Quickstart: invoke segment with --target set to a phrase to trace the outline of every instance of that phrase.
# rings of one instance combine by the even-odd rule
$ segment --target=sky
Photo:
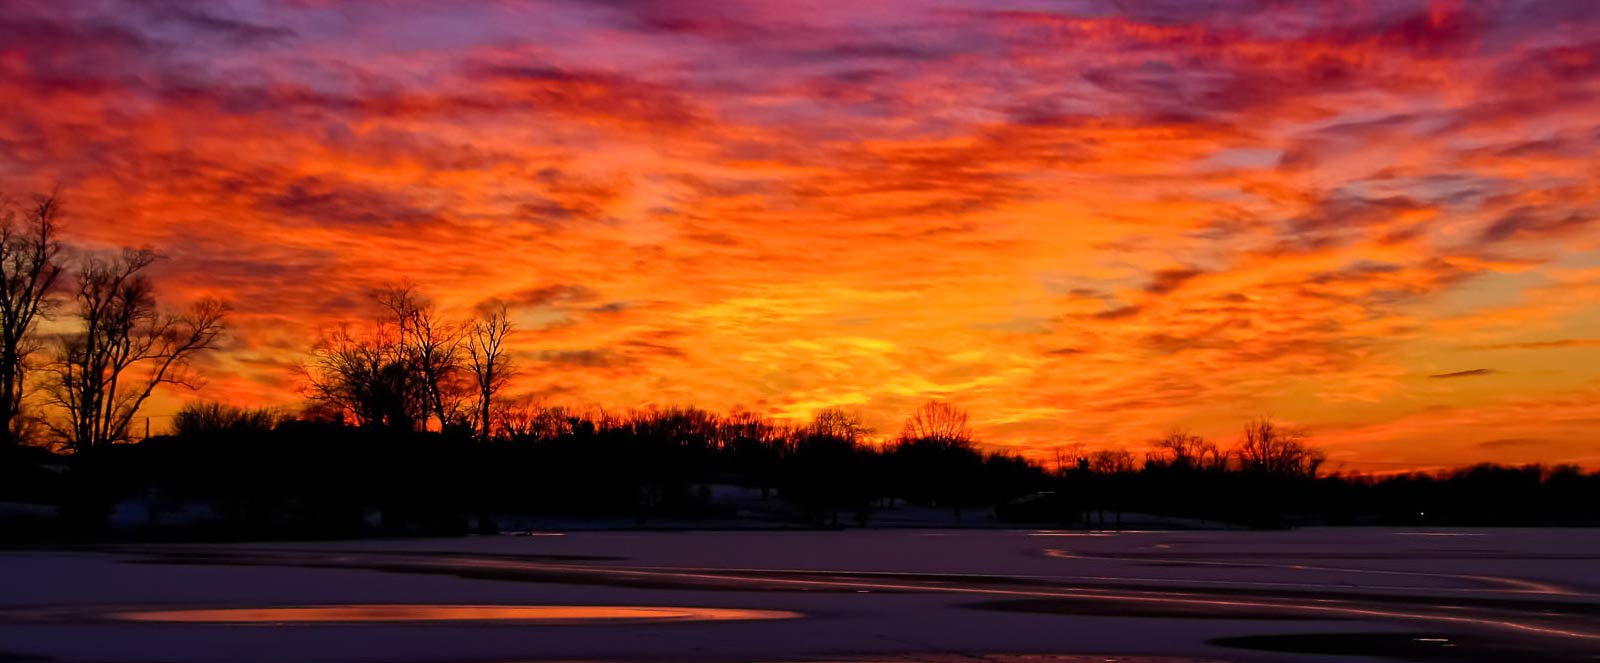
[[[1587,0],[1450,2],[975,0],[206,1],[11,0],[0,15],[0,190],[15,199],[54,189],[66,200],[65,236],[83,251],[148,244],[166,255],[157,275],[164,304],[220,295],[234,306],[226,347],[203,361],[204,389],[166,395],[151,411],[158,417],[186,398],[285,407],[303,402],[298,367],[324,328],[377,316],[365,292],[385,282],[411,279],[453,317],[496,299],[510,304],[522,373],[513,391],[571,405],[739,408],[801,421],[822,407],[843,406],[888,433],[920,402],[941,398],[968,410],[983,444],[1047,458],[1061,445],[1135,449],[1177,426],[1231,445],[1244,421],[1263,414],[1304,428],[1335,469],[1382,471],[1480,462],[1600,462],[1600,15]]]

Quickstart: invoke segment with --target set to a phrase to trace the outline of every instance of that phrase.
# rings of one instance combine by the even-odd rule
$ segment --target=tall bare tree
[[[478,318],[468,326],[466,343],[467,363],[473,374],[476,393],[473,415],[480,440],[488,441],[491,437],[493,407],[498,395],[513,375],[515,368],[505,346],[506,340],[514,328],[504,303],[496,302],[485,308]]]
[[[384,286],[376,294],[379,303],[388,311],[398,330],[400,340],[407,352],[423,393],[427,415],[437,419],[442,430],[451,424],[463,400],[455,380],[461,367],[461,353],[464,336],[461,325],[449,323],[441,318],[431,301],[421,295],[414,284],[402,283]],[[425,417],[422,424],[425,429],[427,422]]]
[[[61,206],[55,196],[39,197],[24,213],[26,218],[19,223],[11,209],[6,209],[0,219],[0,446],[20,442],[31,360],[42,345],[35,332],[40,319],[49,317],[56,302],[52,298],[63,270],[59,260],[63,247],[56,237],[56,218]]]
[[[181,315],[159,310],[152,285],[145,272],[158,258],[150,249],[126,249],[114,257],[85,256],[76,270],[72,300],[78,328],[61,336],[50,391],[52,401],[66,411],[66,427],[60,430],[75,449],[85,450],[128,438],[128,427],[143,404],[161,384],[199,387],[189,363],[196,354],[214,348],[223,333],[227,306],[216,299],[203,300]]]

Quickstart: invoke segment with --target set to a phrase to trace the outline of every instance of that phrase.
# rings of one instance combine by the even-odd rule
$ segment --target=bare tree
[[[188,365],[195,354],[214,348],[222,333],[227,306],[216,299],[201,300],[184,314],[163,313],[158,307],[151,282],[144,273],[158,258],[150,249],[125,249],[116,257],[85,256],[75,274],[76,287],[72,297],[79,329],[61,336],[50,391],[53,403],[66,410],[66,428],[61,430],[71,446],[80,451],[127,439],[129,425],[144,403],[159,385],[170,384],[198,388],[198,381]]]
[[[423,394],[426,414],[420,423],[426,428],[427,415],[437,419],[442,430],[451,424],[463,400],[455,380],[461,367],[461,347],[464,336],[461,326],[443,321],[431,302],[419,294],[414,284],[402,283],[384,286],[375,295],[380,304],[388,311],[398,330],[400,342],[405,349]]]
[[[1055,475],[1059,477],[1065,477],[1070,471],[1078,469],[1088,469],[1088,457],[1085,445],[1079,441],[1063,446],[1059,445],[1053,448]]]
[[[945,446],[970,446],[972,442],[972,432],[968,424],[968,413],[946,402],[940,401],[930,401],[920,406],[904,424],[900,436],[901,442],[914,441],[932,442]]]
[[[473,414],[480,439],[486,441],[491,439],[493,407],[497,397],[513,375],[515,368],[505,346],[506,339],[514,329],[508,315],[506,305],[501,302],[496,302],[485,308],[480,317],[469,325],[466,338],[467,362],[472,372],[476,389],[476,398]]]
[[[1260,417],[1246,424],[1243,439],[1236,450],[1242,469],[1280,475],[1314,477],[1326,457],[1321,450],[1308,446],[1305,442],[1305,433],[1300,430],[1282,427],[1267,417]]]
[[[1157,450],[1151,457],[1153,462],[1173,468],[1199,469],[1214,466],[1220,457],[1225,464],[1225,454],[1218,449],[1217,445],[1185,429],[1174,429],[1153,443]]]
[[[427,415],[426,398],[410,365],[407,347],[399,340],[397,331],[392,326],[380,325],[364,336],[353,332],[347,324],[324,332],[313,352],[311,361],[301,368],[307,380],[307,396],[352,417],[358,426],[412,429]]]
[[[805,434],[821,438],[827,438],[859,444],[865,436],[874,432],[872,428],[866,426],[858,415],[837,407],[830,407],[817,412],[810,423],[804,430]]]
[[[14,444],[23,439],[24,407],[32,356],[43,346],[35,334],[38,321],[49,316],[56,303],[51,297],[64,270],[59,260],[63,245],[56,239],[56,220],[60,204],[55,197],[40,197],[26,212],[27,219],[19,224],[9,209],[0,220],[0,446]]]
[[[1135,468],[1135,460],[1132,452],[1122,449],[1114,450],[1099,450],[1090,454],[1087,458],[1089,470],[1098,474],[1112,474],[1132,472]]]

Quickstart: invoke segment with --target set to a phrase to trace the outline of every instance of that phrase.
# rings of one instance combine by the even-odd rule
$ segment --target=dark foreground
[[[597,532],[455,539],[212,546],[146,546],[70,551],[16,550],[0,554],[0,661],[368,661],[401,662],[583,660],[742,661],[988,660],[1037,662],[1182,660],[1241,661],[1350,660],[1354,656],[1406,661],[1600,661],[1600,530],[1336,530],[1285,532],[848,531],[844,532]]]

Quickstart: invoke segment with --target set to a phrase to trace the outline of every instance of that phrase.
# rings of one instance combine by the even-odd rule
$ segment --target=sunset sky
[[[362,292],[385,281],[412,278],[454,316],[496,297],[511,304],[523,374],[515,389],[572,405],[738,407],[798,420],[825,406],[846,406],[889,433],[918,402],[940,397],[969,410],[982,441],[1047,457],[1058,444],[1133,448],[1178,425],[1231,445],[1243,420],[1264,413],[1306,428],[1336,468],[1386,471],[1483,461],[1600,463],[1600,14],[1588,0],[1452,2],[883,0],[435,2],[19,0],[0,13],[0,190],[14,198],[58,188],[67,205],[66,238],[84,249],[149,244],[167,255],[158,279],[165,304],[221,295],[235,305],[228,348],[205,361],[206,388],[165,397],[153,415],[188,397],[277,406],[302,402],[296,370],[323,327],[376,315]]]

